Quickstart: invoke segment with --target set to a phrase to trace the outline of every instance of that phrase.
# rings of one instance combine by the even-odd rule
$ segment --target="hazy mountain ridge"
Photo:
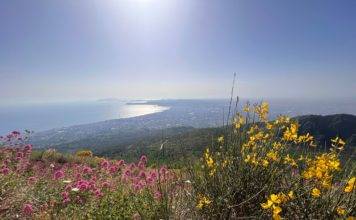
[[[356,137],[356,116],[348,114],[337,114],[333,115],[328,115],[324,116],[320,115],[308,115],[296,117],[300,125],[300,129],[302,133],[309,133],[313,134],[315,138],[319,141],[320,145],[324,143],[328,145],[330,139],[336,137],[334,136],[339,136],[347,141],[350,145],[355,146],[356,142],[355,135]]]

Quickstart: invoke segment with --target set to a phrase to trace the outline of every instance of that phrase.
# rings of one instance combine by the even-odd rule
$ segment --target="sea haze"
[[[55,128],[65,127],[74,125],[91,123],[113,119],[127,118],[160,112],[170,108],[168,107],[138,103],[128,103],[123,101],[109,100],[100,100],[102,101],[79,102],[36,104],[0,105],[0,136],[14,130],[32,130],[37,132]]]

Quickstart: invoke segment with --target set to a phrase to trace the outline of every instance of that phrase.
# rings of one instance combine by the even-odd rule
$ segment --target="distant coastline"
[[[163,106],[155,103],[151,104],[134,100],[132,101],[128,101],[109,99],[92,101],[82,102],[54,103],[42,104],[12,105],[0,107],[0,135],[3,135],[14,130],[32,130],[36,132],[41,132],[54,129],[62,128],[79,125],[97,123],[97,122],[120,119],[125,119],[138,117],[146,115],[160,113],[170,109],[170,106]]]

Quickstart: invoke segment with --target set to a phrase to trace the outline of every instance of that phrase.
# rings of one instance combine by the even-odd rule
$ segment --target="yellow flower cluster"
[[[289,124],[290,122],[290,118],[287,116],[282,115],[278,116],[276,120],[274,122],[275,125],[281,125],[283,126],[285,124]]]
[[[310,161],[309,160],[307,169],[303,172],[303,178],[308,179],[313,179],[320,183],[322,187],[329,188],[331,187],[331,181],[333,172],[336,171],[340,170],[340,162],[336,154],[332,152],[330,153],[326,153],[319,155],[321,156],[316,156],[315,160]]]
[[[207,148],[204,155],[204,159],[207,166],[210,170],[210,171],[209,175],[211,176],[215,174],[216,170],[216,168],[214,160],[211,154],[210,153],[209,148]]]
[[[337,207],[336,212],[337,210],[338,215],[342,216],[346,214],[346,210],[345,209],[341,207]]]
[[[196,207],[199,209],[203,209],[202,208],[207,206],[211,204],[212,201],[207,197],[205,196],[199,196],[199,199]]]
[[[81,150],[83,151],[78,151],[76,152],[76,156],[81,157],[93,157],[93,153],[89,150]]]
[[[253,149],[259,144],[263,143],[267,143],[268,140],[270,140],[271,136],[270,134],[262,131],[258,126],[254,125],[255,126],[251,126],[248,132],[249,137],[247,142],[243,144],[243,146],[242,150],[244,151],[246,149]]]
[[[218,143],[223,144],[224,142],[224,136],[221,136],[217,139]]]
[[[339,150],[343,150],[344,147],[346,143],[341,139],[341,138],[337,137],[331,140],[332,146],[334,148]]]
[[[251,111],[250,106],[251,105],[247,102],[243,108],[243,111],[247,113],[249,113]]]
[[[321,193],[319,189],[317,188],[313,188],[311,191],[311,195],[314,197],[320,197]]]
[[[294,199],[294,193],[295,192],[291,191],[287,195],[282,192],[277,194],[271,194],[267,200],[267,202],[261,204],[262,208],[265,209],[271,209],[273,213],[273,219],[277,220],[281,219],[280,213],[282,212],[282,208],[279,206],[283,203],[287,202],[292,199]]]
[[[240,127],[246,123],[246,120],[241,114],[237,113],[234,119],[233,126],[234,124],[235,129],[237,129],[242,128]]]
[[[292,122],[286,129],[283,134],[283,140],[287,141],[291,141],[297,143],[309,143],[310,146],[316,146],[314,142],[314,137],[308,133],[307,134],[298,136],[299,124],[296,122]]]
[[[308,133],[305,135],[300,135],[298,138],[297,142],[300,143],[309,143],[309,142],[313,144],[314,137]]]
[[[267,158],[273,161],[277,161],[278,159],[278,153],[274,151],[269,151],[266,156],[267,156]]]
[[[291,155],[287,154],[284,159],[284,164],[288,164],[294,167],[297,167],[297,164],[295,160],[291,157],[289,156]]]
[[[261,121],[266,122],[268,119],[269,108],[269,104],[267,102],[263,102],[259,105],[256,105],[254,109],[255,112],[258,116],[260,120]]]
[[[246,155],[245,159],[243,160],[247,163],[249,163],[254,165],[258,165],[259,163],[257,159],[257,154],[255,153],[251,154]]]
[[[344,190],[344,192],[345,192],[349,193],[353,191],[355,188],[356,177],[353,177],[349,180],[348,180],[347,184]]]
[[[295,141],[295,143],[298,139],[298,130],[299,126],[298,123],[294,122],[290,124],[290,127],[287,127],[287,128],[283,134],[283,140],[288,141]]]

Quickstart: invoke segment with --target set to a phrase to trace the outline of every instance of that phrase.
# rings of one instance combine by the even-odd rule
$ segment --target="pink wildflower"
[[[96,189],[94,192],[94,193],[96,197],[100,197],[103,196],[102,191],[101,193],[100,189]]]
[[[109,165],[109,161],[105,160],[104,159],[101,163],[101,167],[105,169],[107,169]]]
[[[165,175],[167,173],[167,169],[164,165],[163,167],[161,167],[159,172],[160,172],[161,175]]]
[[[33,211],[33,208],[31,204],[25,204],[24,203],[23,208],[22,210],[25,215],[30,215],[28,216],[32,215]]]
[[[141,170],[145,168],[145,163],[143,161],[139,161],[138,166],[139,169]]]
[[[136,165],[133,163],[132,162],[129,166],[130,171],[131,170],[135,169]]]
[[[150,174],[151,178],[155,180],[156,178],[157,180],[158,175],[156,171],[151,171]]]
[[[140,159],[140,161],[142,161],[145,165],[147,162],[147,156],[143,155],[142,155]]]
[[[28,152],[32,150],[32,145],[31,144],[27,144],[24,148],[25,151]]]
[[[76,173],[75,178],[76,176],[77,181],[78,180],[82,178],[82,174],[80,173]]]
[[[63,203],[65,204],[69,202],[70,201],[69,197],[69,193],[66,191],[65,191],[61,193],[61,195],[63,199]]]
[[[109,167],[111,168],[109,169],[110,173],[114,174],[115,173],[118,171],[118,167],[114,165]]]
[[[102,183],[102,187],[105,188],[109,188],[110,186],[109,182],[106,181]]]
[[[139,174],[139,177],[145,179],[146,179],[146,173],[143,171],[142,170]]]
[[[80,180],[77,185],[77,187],[78,187],[80,191],[84,191],[88,189],[89,187],[89,183],[88,182],[84,180]]]
[[[157,200],[161,199],[162,195],[162,193],[158,191],[157,190],[154,194],[154,198]]]
[[[86,166],[83,168],[83,173],[86,174],[91,174],[92,173],[92,169],[90,167]]]
[[[125,162],[123,161],[125,160],[119,160],[117,163],[117,164],[119,167],[123,166]]]
[[[4,175],[8,175],[10,173],[10,169],[8,167],[4,167],[0,170],[0,174],[1,173]]]
[[[139,191],[141,189],[141,185],[139,184],[134,184],[133,187],[134,191]]]
[[[131,176],[131,171],[130,170],[126,170],[124,173],[124,176],[129,177]]]
[[[150,176],[148,176],[146,180],[146,181],[148,184],[152,184],[154,181],[154,179]]]
[[[21,152],[17,152],[16,157],[21,159],[22,157],[23,159],[23,153]]]
[[[61,170],[57,170],[54,174],[54,178],[55,180],[62,179],[64,176],[64,172]]]

